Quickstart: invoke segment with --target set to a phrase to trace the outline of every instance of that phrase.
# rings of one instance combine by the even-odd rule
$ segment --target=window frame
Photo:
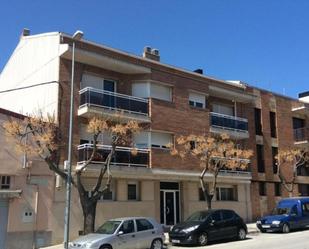
[[[7,175],[0,175],[0,189],[10,189],[11,187],[11,176]]]
[[[139,182],[135,181],[131,181],[127,182],[127,200],[130,201],[140,201],[140,194],[139,192],[140,186]],[[130,194],[129,196],[129,185],[131,186],[135,186],[135,198],[133,199],[129,198]]]

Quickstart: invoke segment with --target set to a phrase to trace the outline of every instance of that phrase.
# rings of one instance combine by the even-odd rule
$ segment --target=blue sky
[[[253,85],[293,97],[297,97],[298,92],[309,91],[309,1],[305,0],[189,0],[158,0],[154,1],[140,0],[52,0],[48,1],[30,0],[26,1],[14,0],[2,0],[0,4],[0,26],[1,30],[0,49],[0,65],[1,71],[18,41],[21,30],[25,27],[29,28],[33,34],[54,31],[62,31],[68,33],[73,33],[78,29],[83,31],[87,39],[129,52],[140,55],[144,46],[149,45],[160,50],[162,62],[191,70],[203,67],[205,74],[221,79],[240,80]]]

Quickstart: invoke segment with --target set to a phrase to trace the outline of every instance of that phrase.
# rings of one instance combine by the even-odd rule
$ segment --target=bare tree
[[[89,158],[73,172],[72,185],[77,189],[79,196],[84,218],[84,233],[86,234],[94,231],[97,202],[105,192],[110,190],[111,181],[112,179],[111,166],[112,160],[115,154],[117,146],[128,144],[132,134],[137,132],[141,129],[136,121],[118,122],[122,118],[120,113],[116,119],[107,119],[95,117],[90,120],[86,130],[91,134],[93,143],[93,148]],[[4,123],[3,127],[8,135],[16,140],[16,148],[23,153],[31,154],[35,154],[41,157],[46,163],[51,171],[54,172],[67,182],[68,174],[59,164],[61,147],[63,147],[61,140],[59,127],[57,127],[54,116],[49,115],[45,118],[41,115],[33,117],[25,117],[24,120],[10,120]],[[98,175],[95,183],[91,191],[87,191],[82,181],[83,175],[87,170],[93,159],[100,157],[101,161]],[[106,157],[102,159],[102,155],[98,153],[98,139],[101,133],[108,133],[112,138],[110,151]],[[25,143],[25,139],[31,135],[30,142]]]
[[[277,174],[283,186],[289,194],[290,198],[293,194],[293,192],[296,181],[298,168],[303,167],[309,167],[308,162],[309,164],[309,152],[307,148],[302,149],[294,148],[289,148],[287,149],[279,150],[278,155],[275,157],[277,166]],[[292,170],[292,174],[288,174],[291,172]]]
[[[253,155],[251,150],[245,150],[238,148],[237,144],[226,134],[218,136],[194,135],[182,136],[176,139],[176,146],[171,150],[171,154],[180,156],[182,158],[189,157],[187,158],[197,159],[202,171],[199,178],[201,187],[207,204],[208,209],[211,209],[211,205],[213,197],[215,194],[217,183],[217,178],[220,171],[224,169],[229,170],[245,170],[250,162],[249,158]],[[204,177],[206,173],[210,173],[212,177],[211,185],[207,187]]]

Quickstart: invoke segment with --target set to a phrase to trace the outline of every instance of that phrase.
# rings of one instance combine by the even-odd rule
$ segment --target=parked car
[[[309,225],[309,197],[301,197],[299,198],[289,198],[279,201],[275,209],[273,210],[272,215],[262,217],[258,220],[256,224],[258,228],[261,232],[280,232],[287,233],[291,231],[289,230],[303,228]]]
[[[98,228],[95,233],[88,234],[80,237],[69,244],[70,249],[80,248],[91,249],[150,249],[161,249],[163,245],[164,238],[164,234],[163,230],[162,225],[158,224],[154,219],[145,217],[128,217],[124,218],[119,218],[106,221],[103,225]]]
[[[227,210],[215,210],[199,211],[194,213],[185,221],[173,226],[169,233],[169,239],[172,244],[197,244],[202,246],[206,245],[210,241],[232,238],[237,238],[243,241],[246,237],[247,231],[247,226],[239,215],[232,210]]]

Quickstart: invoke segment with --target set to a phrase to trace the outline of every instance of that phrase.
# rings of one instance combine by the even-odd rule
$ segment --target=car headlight
[[[273,223],[271,224],[275,225],[279,225],[280,223],[281,222],[276,220],[271,222]]]
[[[199,225],[196,225],[191,227],[181,230],[185,233],[189,233],[193,231],[198,228]]]
[[[83,244],[81,248],[91,248],[94,244],[90,242],[86,242],[88,243]]]
[[[261,224],[261,221],[259,220],[255,223],[260,224]]]

